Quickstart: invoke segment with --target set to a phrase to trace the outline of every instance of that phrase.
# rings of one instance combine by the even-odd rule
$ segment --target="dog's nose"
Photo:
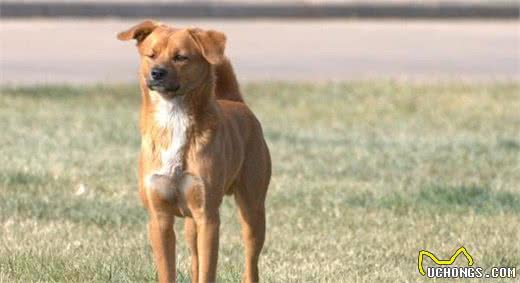
[[[167,70],[163,68],[159,67],[155,67],[151,69],[150,75],[153,80],[161,80],[166,76],[167,72]]]

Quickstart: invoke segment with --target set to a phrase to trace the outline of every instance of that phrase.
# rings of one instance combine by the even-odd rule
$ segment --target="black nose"
[[[153,80],[161,80],[166,76],[167,72],[167,70],[163,68],[159,67],[155,67],[151,69],[150,75]]]

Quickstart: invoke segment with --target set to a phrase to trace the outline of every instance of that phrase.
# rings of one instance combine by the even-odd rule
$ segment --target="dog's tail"
[[[227,57],[223,61],[216,66],[216,90],[215,88],[217,99],[221,99],[242,102],[244,102],[243,98],[240,91],[239,85],[237,80],[231,63]]]

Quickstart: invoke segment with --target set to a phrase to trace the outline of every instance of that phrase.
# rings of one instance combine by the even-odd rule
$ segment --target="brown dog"
[[[149,213],[149,236],[159,274],[159,282],[174,282],[176,278],[174,216],[185,217],[185,232],[192,259],[191,277],[193,282],[215,282],[219,239],[219,207],[225,194],[233,194],[238,205],[243,238],[245,245],[245,270],[243,278],[244,282],[259,282],[258,262],[265,235],[265,199],[271,173],[270,155],[258,120],[243,102],[230,63],[224,56],[225,36],[220,32],[195,29],[175,29],[150,21],[145,21],[117,35],[120,40],[136,39],[138,50],[141,56],[140,79],[142,102],[140,123],[142,142],[139,166],[139,183],[140,195]]]

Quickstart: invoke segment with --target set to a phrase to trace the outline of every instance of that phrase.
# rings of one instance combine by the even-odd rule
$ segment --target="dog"
[[[233,195],[238,208],[245,250],[245,268],[242,282],[259,282],[258,264],[265,237],[265,201],[271,175],[271,158],[259,121],[243,101],[231,64],[224,54],[226,37],[222,32],[194,28],[174,28],[152,21],[145,21],[118,34],[117,38],[124,41],[135,39],[140,57],[139,77],[141,92],[140,130],[142,139],[139,163],[139,188],[140,196],[149,214],[148,232],[160,282],[172,282],[176,280],[175,234],[173,228],[175,216],[185,218],[185,235],[191,256],[191,282],[215,282],[218,253],[220,220],[219,207],[225,195]]]

